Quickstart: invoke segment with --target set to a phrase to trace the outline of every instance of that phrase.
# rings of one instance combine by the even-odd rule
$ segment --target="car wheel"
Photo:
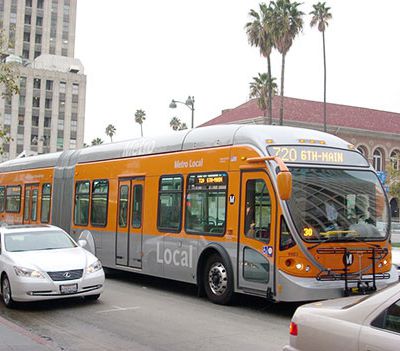
[[[96,294],[94,295],[89,295],[85,296],[85,300],[92,301],[93,301],[97,300],[100,296],[100,294]]]
[[[208,259],[205,267],[204,274],[204,287],[207,295],[210,301],[214,303],[223,305],[231,303],[233,300],[234,295],[233,286],[233,275],[231,267],[229,266],[221,256],[217,254],[212,254]]]
[[[12,298],[12,295],[10,283],[8,277],[5,275],[2,280],[1,285],[2,298],[3,302],[6,306],[6,307],[11,308],[15,306],[15,303]]]

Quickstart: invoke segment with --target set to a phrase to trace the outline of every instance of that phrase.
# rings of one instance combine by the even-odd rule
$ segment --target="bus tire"
[[[207,259],[205,267],[203,279],[205,291],[209,300],[214,303],[223,305],[230,304],[233,300],[234,295],[233,282],[233,274],[231,266],[218,254],[213,254]]]

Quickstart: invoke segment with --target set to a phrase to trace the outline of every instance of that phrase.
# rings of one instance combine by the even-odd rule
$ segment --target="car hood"
[[[50,272],[79,269],[83,269],[88,265],[94,262],[96,258],[85,250],[79,247],[74,247],[76,248],[61,249],[18,252],[10,252],[8,254],[16,266],[20,266],[26,268],[35,269],[41,271]]]

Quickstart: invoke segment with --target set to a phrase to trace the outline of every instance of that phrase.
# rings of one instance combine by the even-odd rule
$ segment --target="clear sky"
[[[249,84],[257,73],[267,71],[267,61],[259,55],[259,49],[249,46],[244,26],[249,20],[248,13],[250,9],[258,9],[259,0],[129,0],[78,0],[75,56],[82,61],[87,76],[85,142],[89,144],[95,136],[109,142],[105,134],[105,127],[111,123],[118,129],[113,140],[123,140],[140,136],[140,126],[133,121],[136,109],[143,109],[147,115],[143,127],[145,137],[170,132],[169,121],[175,115],[190,126],[191,110],[182,104],[173,110],[168,107],[172,98],[185,102],[189,94],[195,96],[195,126],[218,116],[223,109],[236,107],[248,100]],[[327,102],[350,105],[396,112],[400,112],[400,56],[398,15],[400,11],[400,0],[331,0],[326,2],[331,8],[333,17],[326,32],[327,68]],[[303,32],[296,38],[286,60],[285,83],[285,96],[323,101],[322,35],[316,28],[310,29],[310,12],[315,1],[305,0],[300,8],[306,13]],[[280,55],[274,52],[272,64],[273,77],[280,78]]]

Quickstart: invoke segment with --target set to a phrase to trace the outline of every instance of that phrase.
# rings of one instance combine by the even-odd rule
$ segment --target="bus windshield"
[[[356,241],[361,240],[365,241],[382,240],[388,235],[389,213],[384,191],[376,175],[372,171],[359,170],[299,168],[292,167],[291,171],[293,180],[293,194],[288,203],[289,210],[299,234],[305,241],[312,242],[339,241]]]

